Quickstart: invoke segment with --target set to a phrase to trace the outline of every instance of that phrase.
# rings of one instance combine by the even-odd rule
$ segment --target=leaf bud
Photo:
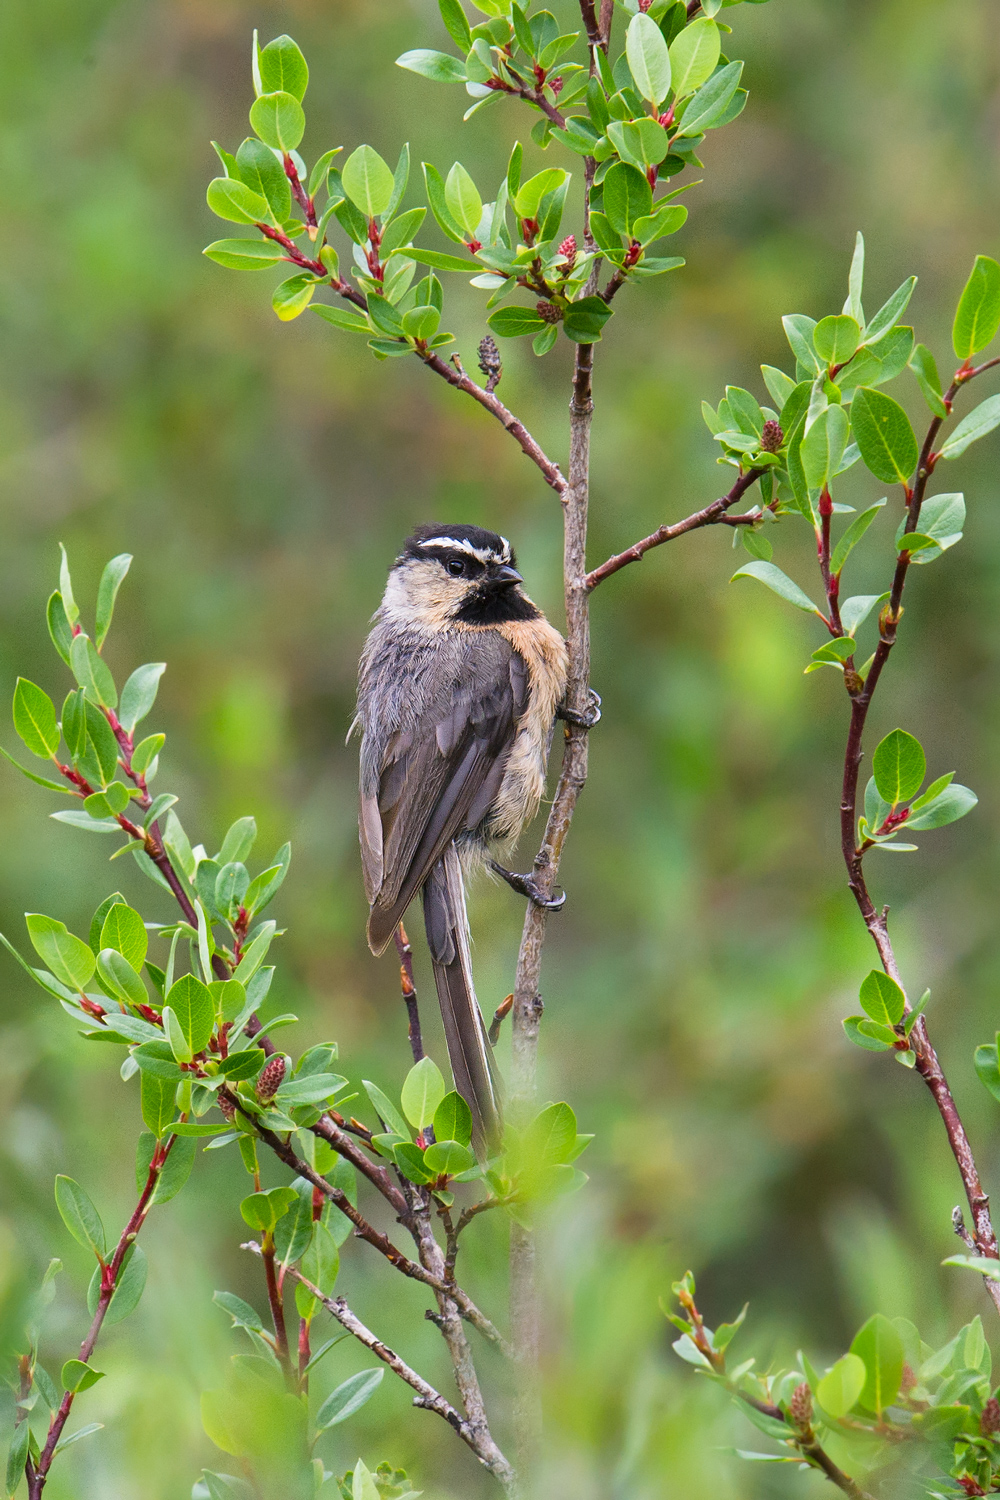
[[[258,1077],[256,1088],[258,1098],[263,1101],[273,1098],[284,1078],[285,1072],[285,1058],[280,1054],[273,1057],[266,1065]]]
[[[502,373],[502,361],[498,347],[492,336],[487,334],[481,341],[478,347],[479,362],[479,368],[491,383],[488,387],[491,391],[500,380]]]
[[[775,453],[779,451],[784,440],[784,433],[779,423],[773,420],[769,420],[764,423],[761,435],[760,448],[762,452]]]
[[[808,1382],[802,1382],[793,1391],[789,1404],[789,1415],[794,1426],[801,1431],[807,1429],[811,1424],[813,1409],[812,1395]]]

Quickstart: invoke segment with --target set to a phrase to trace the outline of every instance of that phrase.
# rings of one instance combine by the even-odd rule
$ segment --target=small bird
[[[491,857],[507,852],[539,808],[554,723],[567,686],[566,643],[524,592],[509,541],[476,526],[429,524],[416,529],[395,561],[360,662],[357,721],[362,731],[359,828],[365,886],[370,904],[367,939],[374,955],[383,953],[416,893],[422,890],[426,932],[455,1084],[472,1111],[475,1143],[481,1152],[497,1142],[500,1110],[490,1047],[473,984],[463,880],[483,862],[529,898],[551,907],[528,876],[514,875]]]

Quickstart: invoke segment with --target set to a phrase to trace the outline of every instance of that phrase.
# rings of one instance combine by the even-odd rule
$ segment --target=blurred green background
[[[363,345],[309,317],[279,325],[268,305],[272,275],[227,273],[199,255],[223,230],[204,207],[214,136],[233,150],[247,130],[250,32],[294,34],[312,65],[305,155],[367,139],[393,162],[403,140],[445,169],[457,155],[485,184],[532,121],[507,102],[462,126],[465,95],[393,68],[405,48],[447,45],[433,1],[9,0],[0,10],[0,328],[0,698],[23,673],[61,698],[67,677],[49,645],[42,615],[64,540],[84,602],[112,553],[136,554],[106,654],[120,679],[146,659],[170,663],[150,727],[169,733],[158,787],[179,792],[188,832],[215,847],[233,816],[257,815],[262,859],[290,836],[294,865],[274,913],[287,925],[277,1007],[300,1013],[302,1042],[335,1036],[348,1073],[399,1085],[408,1058],[394,962],[369,957],[355,831],[355,753],[344,746],[359,648],[398,542],[418,520],[461,518],[513,537],[532,594],[561,619],[559,505],[498,426],[415,364],[377,365]],[[740,1462],[725,1449],[766,1445],[674,1356],[656,1298],[690,1264],[713,1322],[752,1302],[744,1354],[833,1358],[872,1310],[912,1316],[935,1339],[987,1304],[970,1276],[940,1269],[960,1184],[935,1112],[914,1075],[850,1048],[839,1026],[873,957],[843,882],[835,825],[846,703],[832,672],[802,676],[820,630],[752,583],[727,584],[739,558],[719,530],[682,539],[604,586],[594,599],[594,679],[606,706],[563,870],[570,903],[551,924],[544,979],[543,1096],[570,1099],[594,1141],[588,1188],[554,1215],[544,1240],[548,1469],[542,1492],[554,1500],[708,1495],[727,1500],[822,1492],[820,1479]],[[597,355],[592,561],[704,503],[723,488],[698,403],[733,381],[764,395],[758,363],[788,364],[780,314],[839,312],[856,228],[868,238],[870,311],[911,271],[921,278],[910,312],[946,369],[951,310],[975,252],[998,253],[1000,103],[995,10],[988,0],[778,0],[728,11],[752,96],[743,117],[711,140],[689,223],[674,243],[688,269],[624,295]],[[933,775],[953,768],[982,798],[972,818],[924,838],[919,856],[871,863],[877,898],[889,902],[907,984],[932,987],[931,1025],[990,1186],[1000,1181],[1000,1121],[972,1073],[971,1050],[998,1027],[1000,548],[995,438],[947,473],[970,499],[966,543],[914,577],[901,639],[872,718],[876,735],[900,724],[924,738]],[[226,1286],[260,1303],[257,1269],[239,1251],[243,1173],[221,1152],[200,1158],[193,1182],[143,1232],[152,1275],[140,1312],[101,1341],[102,1384],[80,1402],[80,1418],[108,1424],[55,1466],[52,1499],[185,1500],[201,1465],[225,1467],[199,1427],[198,1392],[221,1381],[235,1342],[210,1292]],[[129,1212],[138,1106],[107,1050],[90,1046],[5,957],[0,965],[0,1270],[11,1308],[54,1253],[67,1263],[42,1350],[50,1371],[77,1349],[88,1265],[54,1212],[53,1173],[79,1177],[113,1226]],[[118,885],[164,921],[168,902],[98,840],[47,820],[50,803],[9,768],[0,770],[0,924],[24,947],[23,911],[44,910],[83,930],[97,901]],[[390,1459],[436,1500],[494,1493],[469,1454],[388,1379],[365,1411],[322,1441],[330,1468]],[[355,1307],[433,1379],[449,1379],[419,1292],[349,1243],[342,1278]],[[565,457],[568,345],[542,362],[508,344],[503,394],[555,456]],[[480,993],[490,1010],[509,990],[523,907],[504,889],[480,887],[472,904]],[[469,1280],[482,1302],[503,1309],[504,1226],[481,1221],[469,1235]],[[482,296],[451,278],[451,320],[468,366],[483,328]],[[881,518],[850,591],[883,587],[896,517]],[[790,520],[774,536],[777,559],[811,588],[811,539]],[[322,1389],[371,1362],[344,1345],[329,1359]],[[840,499],[876,500],[875,483],[852,477]],[[505,1374],[484,1354],[485,1376],[503,1403]],[[899,382],[914,417],[925,421],[915,383]]]

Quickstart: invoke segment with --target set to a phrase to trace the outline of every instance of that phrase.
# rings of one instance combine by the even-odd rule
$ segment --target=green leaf
[[[693,136],[703,131],[728,122],[726,118],[727,112],[736,100],[738,88],[743,68],[743,61],[734,61],[719,69],[692,96],[685,107],[678,133],[680,137]]]
[[[843,602],[840,608],[841,622],[844,629],[850,635],[855,635],[858,629],[873,609],[889,597],[888,592],[880,595],[864,596],[852,596]]]
[[[371,332],[371,327],[368,319],[359,313],[323,304],[312,303],[310,310],[319,315],[330,324],[346,331],[366,334]]]
[[[70,650],[72,670],[77,681],[91,701],[108,708],[116,708],[118,700],[112,674],[87,635],[82,632],[74,637]]]
[[[194,1055],[200,1052],[206,1047],[214,1029],[215,1012],[211,994],[205,985],[192,974],[182,976],[172,985],[166,997],[167,1004],[176,1017],[185,1040]]]
[[[487,320],[489,328],[500,337],[518,337],[537,334],[546,330],[549,325],[534,309],[515,306],[505,306],[494,311]]]
[[[468,238],[474,237],[482,216],[483,205],[474,181],[461,163],[456,162],[452,167],[445,182],[445,201],[449,212],[456,223],[465,230]]]
[[[980,1080],[994,1098],[1000,1101],[1000,1067],[998,1067],[998,1046],[994,1044],[978,1046],[975,1050],[974,1057],[975,1070]]]
[[[406,1140],[410,1140],[410,1132],[400,1113],[384,1093],[373,1083],[367,1080],[361,1080],[373,1107],[387,1129]]]
[[[175,1099],[177,1086],[174,1081],[146,1071],[140,1071],[140,1095],[142,1119],[149,1130],[160,1140],[166,1134],[175,1114]]]
[[[396,65],[404,69],[435,81],[450,82],[465,82],[467,74],[465,64],[460,60],[448,54],[429,49],[415,49],[405,53],[396,59]]]
[[[272,307],[278,318],[283,321],[291,321],[300,315],[309,304],[319,283],[313,273],[305,272],[293,275],[278,285],[272,293]]]
[[[93,976],[96,966],[95,956],[87,943],[68,932],[65,924],[42,914],[26,914],[25,920],[31,942],[36,951],[56,978],[73,990],[82,991]]]
[[[629,69],[641,96],[658,107],[666,99],[671,87],[671,55],[664,37],[658,25],[649,15],[638,13],[630,21],[626,34],[626,53]]]
[[[476,1165],[476,1159],[469,1147],[454,1140],[445,1139],[428,1146],[424,1152],[423,1161],[428,1171],[435,1175],[454,1176],[468,1171]]]
[[[99,949],[111,948],[126,958],[135,972],[140,974],[148,949],[148,935],[140,914],[119,899],[110,906],[100,931]]]
[[[422,1130],[433,1123],[435,1112],[445,1096],[446,1090],[441,1072],[431,1058],[425,1057],[411,1068],[404,1082],[401,1094],[402,1109],[406,1117],[415,1128]]]
[[[277,1223],[289,1210],[297,1200],[297,1194],[294,1188],[286,1186],[271,1189],[267,1192],[256,1192],[244,1199],[240,1205],[241,1214],[248,1225],[266,1234],[271,1234]]]
[[[984,401],[963,419],[946,440],[939,451],[939,457],[950,459],[957,458],[974,442],[985,436],[1000,424],[1000,395],[994,395]]]
[[[874,505],[857,516],[837,543],[831,556],[830,567],[832,573],[839,574],[842,570],[850,553],[861,539],[879,512],[887,503],[886,499],[882,499]]]
[[[463,9],[460,0],[437,0],[444,25],[452,39],[465,54],[471,49],[472,41],[471,30]]]
[[[261,95],[250,108],[250,123],[264,144],[287,153],[299,145],[305,130],[305,115],[299,100],[292,94],[286,91],[273,91]]]
[[[539,214],[542,201],[548,194],[555,191],[568,180],[568,175],[564,170],[551,168],[543,171],[535,175],[522,184],[512,199],[512,206],[520,219],[535,219]]]
[[[951,784],[938,795],[925,804],[922,810],[908,818],[905,825],[907,832],[945,826],[963,817],[977,805],[978,797],[970,789],[959,784]]]
[[[55,1197],[58,1210],[71,1235],[83,1246],[90,1249],[102,1260],[106,1253],[106,1239],[103,1225],[96,1208],[83,1188],[71,1178],[60,1174],[55,1178]]]
[[[322,1404],[316,1416],[317,1429],[323,1431],[344,1421],[362,1407],[378,1389],[384,1374],[383,1367],[360,1372],[346,1380],[335,1389]]]
[[[908,418],[900,405],[890,397],[869,387],[861,386],[855,394],[851,406],[851,420],[855,437],[866,465],[876,477],[887,483],[907,483],[916,466],[918,455],[917,441]]]
[[[953,346],[957,356],[964,360],[986,348],[1000,328],[1000,264],[989,256],[977,255],[971,274],[959,300],[953,327]]]
[[[245,224],[272,223],[272,217],[266,200],[260,195],[255,193],[240,180],[228,177],[213,179],[209,184],[206,196],[209,207],[217,216],[228,221]]]
[[[128,554],[120,554],[111,560],[105,567],[99,584],[96,609],[95,641],[99,651],[111,624],[116,599],[119,588],[130,567],[132,556]]]
[[[852,1342],[851,1351],[863,1361],[866,1373],[865,1383],[858,1400],[863,1407],[879,1415],[894,1402],[900,1388],[903,1366],[903,1348],[899,1333],[884,1315],[876,1314],[865,1323]]]
[[[525,1155],[535,1169],[566,1163],[575,1155],[577,1136],[577,1124],[575,1114],[567,1103],[559,1102],[548,1106],[535,1117],[525,1133],[524,1146]]]
[[[44,691],[26,679],[18,677],[16,684],[13,702],[13,717],[15,730],[29,751],[40,758],[51,759],[59,747],[60,733],[52,701]]]
[[[297,1197],[289,1212],[282,1216],[275,1229],[275,1251],[280,1262],[284,1265],[290,1265],[299,1259],[311,1242],[313,1226],[313,1188],[309,1182],[300,1178],[293,1184]]]
[[[326,1296],[332,1295],[339,1270],[339,1250],[334,1236],[324,1223],[318,1221],[313,1228],[312,1240],[301,1260],[300,1267],[302,1274]],[[317,1302],[313,1295],[300,1285],[296,1285],[295,1301],[300,1317],[310,1319],[316,1310]]]
[[[862,305],[862,298],[865,262],[865,248],[863,236],[859,230],[856,235],[856,242],[849,275],[849,295],[843,311],[850,314],[860,325],[864,325],[864,315]]]
[[[120,1002],[138,1007],[148,1003],[148,996],[141,978],[129,962],[112,947],[100,949],[97,961],[97,969],[100,981],[106,992]]]
[[[46,614],[47,623],[51,639],[59,655],[68,666],[70,662],[70,648],[72,640],[72,629],[60,594],[56,590],[50,597],[47,603]]]
[[[76,791],[65,784],[38,775],[19,764],[4,748],[0,745],[0,755],[19,771],[23,775],[32,782],[48,789],[54,790],[65,795],[77,796]]]
[[[879,1038],[870,1034],[870,1029],[874,1025],[871,1021],[859,1016],[852,1016],[845,1019],[842,1024],[849,1039],[856,1045],[865,1050],[877,1052],[883,1052],[893,1047],[893,1042]]]
[[[127,680],[122,690],[118,717],[123,728],[131,734],[139,721],[146,717],[154,705],[161,676],[166,669],[166,663],[151,663],[137,668]]]
[[[239,1327],[260,1333],[264,1331],[264,1322],[251,1305],[233,1293],[218,1290],[213,1293],[212,1301],[230,1315],[233,1327]]]
[[[236,158],[236,165],[240,180],[255,193],[262,197],[267,202],[274,220],[281,225],[289,218],[292,208],[291,189],[288,177],[273,151],[259,140],[249,137],[239,147]],[[276,249],[272,241],[264,242]]]
[[[670,45],[669,52],[673,89],[677,100],[697,90],[711,78],[720,59],[721,41],[719,29],[715,21],[702,16],[684,28]]]
[[[761,560],[755,560],[739,568],[730,581],[743,577],[755,578],[794,606],[806,612],[820,614],[819,610],[802,590],[778,568],[774,564]]]
[[[897,377],[905,368],[913,352],[913,329],[906,326],[896,326],[875,343],[861,348],[847,366],[838,373],[836,382],[845,400],[849,399],[855,389],[862,385],[872,387],[886,384]]]
[[[264,92],[286,92],[301,101],[308,87],[309,73],[306,61],[300,49],[290,36],[283,34],[270,42],[259,52],[258,59],[261,86]]]
[[[451,1091],[445,1095],[435,1111],[432,1123],[436,1139],[440,1141],[447,1140],[457,1141],[464,1145],[468,1145],[472,1136],[472,1120],[470,1108],[463,1097],[456,1091]]]
[[[75,1358],[69,1360],[63,1365],[61,1373],[61,1381],[64,1392],[79,1392],[88,1389],[104,1377],[104,1373],[95,1369],[85,1362]]]
[[[800,448],[801,458],[807,484],[811,490],[821,490],[825,488],[838,469],[844,454],[849,434],[849,420],[842,406],[830,405],[820,413],[803,437]]]
[[[30,1427],[26,1419],[18,1423],[14,1430],[7,1458],[5,1476],[5,1494],[13,1497],[24,1475],[29,1452]]]
[[[1000,1259],[957,1254],[944,1259],[940,1264],[950,1266],[956,1266],[976,1271],[990,1279],[996,1280],[1000,1279]]]
[[[387,164],[373,148],[367,145],[360,145],[343,165],[342,178],[344,191],[355,206],[370,218],[384,212],[391,201],[394,186],[393,175]]]
[[[916,276],[912,276],[899,287],[865,327],[863,336],[865,344],[871,344],[876,342],[898,323],[910,300],[917,281]]]
[[[908,363],[916,378],[927,403],[933,414],[942,418],[947,417],[947,409],[944,404],[941,381],[933,354],[922,342],[916,346]]]
[[[579,344],[596,342],[600,340],[603,327],[612,314],[612,309],[598,296],[581,298],[566,308],[563,320],[564,332],[569,339]]]
[[[866,1386],[867,1374],[865,1362],[856,1353],[847,1353],[831,1367],[820,1381],[815,1392],[819,1404],[829,1416],[836,1419],[847,1415],[856,1404]]]
[[[276,922],[268,921],[261,924],[258,934],[244,951],[234,977],[247,986],[267,956],[268,949],[276,931]]]
[[[882,971],[872,969],[861,985],[859,998],[865,1011],[870,1018],[881,1025],[891,1027],[896,1025],[902,1020],[905,1006],[905,996],[899,985]]]
[[[897,728],[881,741],[874,752],[872,769],[876,785],[882,798],[893,807],[914,797],[918,792],[926,774],[926,760],[922,746],[915,737]]]
[[[254,270],[268,268],[278,264],[283,258],[282,248],[270,240],[224,239],[208,245],[202,252],[205,256],[226,268],[244,270]]]
[[[179,1193],[189,1179],[197,1150],[197,1142],[193,1139],[175,1138],[171,1144],[168,1156],[158,1175],[156,1186],[151,1200],[152,1204],[161,1204],[169,1201]],[[140,1193],[145,1186],[155,1140],[151,1133],[143,1132],[137,1145],[137,1186]]]
[[[619,162],[611,167],[604,180],[604,212],[614,231],[631,236],[634,223],[650,216],[652,205],[652,193],[645,175],[634,166]]]
[[[861,335],[861,330],[856,320],[849,315],[828,316],[818,322],[814,331],[814,347],[821,358],[830,366],[845,364],[857,350]]]

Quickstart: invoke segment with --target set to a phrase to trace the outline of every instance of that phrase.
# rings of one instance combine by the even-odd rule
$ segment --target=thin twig
[[[412,949],[404,926],[401,920],[394,935],[394,941],[401,961],[400,976],[401,992],[408,1016],[408,1036],[414,1063],[420,1062],[424,1056],[417,994],[413,974]]]
[[[880,639],[867,679],[848,689],[851,700],[851,717],[846,745],[840,811],[842,852],[848,876],[848,884],[886,973],[901,984],[899,969],[888,930],[887,907],[879,912],[867,888],[862,851],[856,842],[858,788],[865,726],[874,693],[896,640],[911,554],[904,549],[898,555],[889,602],[880,616]],[[1000,1258],[1000,1249],[973,1151],[945,1075],[928,1033],[924,1016],[919,1017],[910,1034],[910,1044],[915,1054],[915,1068],[929,1089],[940,1114],[964,1185],[973,1223],[976,1251],[987,1258]],[[916,531],[929,480],[937,460],[933,449],[944,418],[933,417],[920,452],[912,486],[906,486],[907,510],[904,533]],[[943,399],[949,415],[959,388],[1000,361],[992,360],[975,369],[961,368]],[[984,1277],[988,1294],[1000,1312],[1000,1282]]]
[[[740,476],[727,494],[679,522],[665,525],[621,553],[614,556],[586,575],[586,588],[591,591],[608,578],[629,564],[640,561],[648,551],[689,532],[725,519],[727,511],[740,500],[766,470],[751,469]]]
[[[495,394],[487,391],[468,376],[457,357],[451,365],[435,354],[429,352],[419,354],[425,365],[448,382],[451,386],[468,394],[496,418],[515,440],[525,454],[539,469],[548,484],[562,498],[569,488],[557,464],[550,460],[519,419],[512,414]]]
[[[285,1273],[306,1288],[349,1333],[367,1348],[417,1393],[413,1405],[434,1412],[443,1418],[472,1450],[483,1465],[509,1490],[513,1488],[515,1477],[510,1465],[492,1439],[484,1443],[482,1436],[451,1404],[398,1355],[365,1326],[349,1308],[344,1298],[326,1296],[293,1265]],[[259,1255],[261,1251],[258,1243],[252,1240],[241,1247]]]

